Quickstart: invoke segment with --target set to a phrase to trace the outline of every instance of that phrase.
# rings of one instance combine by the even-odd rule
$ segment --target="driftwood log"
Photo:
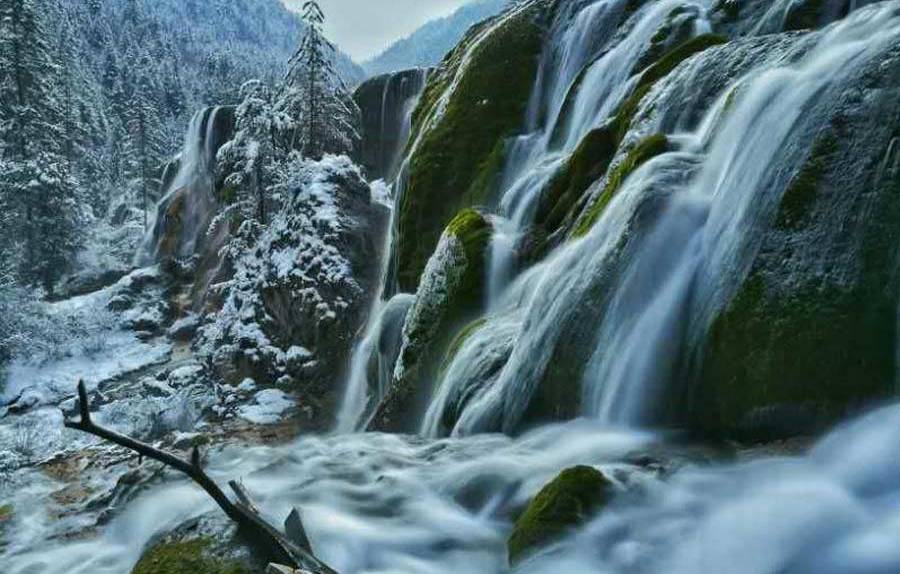
[[[249,545],[263,556],[267,562],[284,564],[305,570],[312,574],[337,574],[334,570],[315,557],[309,544],[298,512],[294,509],[286,521],[286,530],[294,535],[292,539],[264,520],[243,486],[233,480],[229,485],[234,492],[237,500],[233,502],[206,473],[202,466],[199,448],[194,448],[189,462],[147,444],[98,425],[92,421],[86,385],[81,381],[78,385],[80,420],[64,420],[65,427],[90,434],[136,452],[142,457],[153,459],[186,475],[201,487],[216,503],[229,518],[237,524],[239,533]]]

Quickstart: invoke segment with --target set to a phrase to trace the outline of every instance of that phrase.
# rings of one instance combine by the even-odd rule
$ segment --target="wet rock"
[[[492,224],[481,214],[473,209],[466,209],[450,223],[426,269],[414,304],[407,314],[403,330],[402,345],[391,385],[370,426],[374,430],[397,432],[414,430],[414,414],[422,411],[430,390],[428,386],[434,378],[449,346],[460,329],[480,311],[484,300],[484,278],[488,245],[493,232]]]
[[[354,93],[354,98],[361,111],[362,128],[361,139],[354,153],[354,160],[364,167],[369,180],[384,179],[390,181],[394,177],[409,134],[408,115],[412,113],[412,109],[424,89],[427,73],[426,69],[413,69],[378,76],[363,83]]]
[[[586,522],[607,504],[613,492],[613,484],[603,473],[591,467],[579,466],[564,471],[540,491],[516,522],[508,542],[509,560],[513,566],[533,552],[563,535],[569,530]]]

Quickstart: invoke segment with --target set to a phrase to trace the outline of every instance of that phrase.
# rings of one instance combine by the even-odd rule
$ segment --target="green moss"
[[[816,143],[809,158],[790,184],[785,192],[780,205],[776,225],[783,229],[794,229],[799,227],[815,201],[821,181],[833,156],[838,150],[838,138],[832,133],[828,133]]]
[[[132,574],[250,574],[249,570],[239,562],[214,557],[207,554],[211,541],[207,539],[197,539],[184,542],[170,542],[157,545],[146,552],[132,571]]]
[[[14,514],[14,510],[12,504],[5,504],[0,506],[0,524],[7,521],[11,520]]]
[[[486,201],[502,162],[504,141],[521,127],[536,73],[543,42],[543,28],[535,21],[541,13],[536,9],[521,11],[490,31],[480,42],[474,43],[474,34],[447,58],[443,70],[431,79],[416,115],[418,142],[410,161],[408,185],[399,208],[399,231],[397,244],[398,278],[401,290],[411,292],[416,289],[422,272],[445,226],[460,209],[482,204]],[[450,85],[454,87],[439,118],[434,119],[436,104]],[[460,69],[463,59],[468,59],[464,69]]]
[[[669,150],[669,142],[665,135],[659,134],[654,134],[642,140],[631,150],[623,161],[617,165],[609,175],[603,191],[587,209],[579,221],[573,233],[575,237],[581,237],[587,234],[599,219],[612,199],[629,176],[642,165],[651,159]]]
[[[605,174],[618,148],[618,140],[608,125],[594,130],[587,134],[560,171],[555,175],[542,199],[536,223],[543,225],[548,234],[554,232],[560,225],[591,185]]]
[[[564,471],[540,491],[517,521],[508,542],[509,561],[513,566],[541,546],[554,541],[570,529],[584,523],[599,511],[610,499],[612,492],[612,484],[601,472],[589,466],[579,466]]]
[[[474,205],[479,203],[492,196],[498,185],[503,169],[505,162],[507,145],[505,139],[498,140],[493,150],[479,165],[476,171],[476,175],[464,199],[464,204],[469,204]]]
[[[894,369],[894,313],[892,304],[863,285],[845,291],[835,286],[807,287],[782,295],[769,291],[762,276],[754,273],[748,280],[726,311],[717,317],[710,330],[700,387],[695,393],[701,403],[693,409],[695,427],[705,432],[717,434],[734,432],[742,420],[756,409],[775,405],[794,404],[809,406],[826,418],[842,414],[845,409],[870,399],[887,396],[891,392]]]

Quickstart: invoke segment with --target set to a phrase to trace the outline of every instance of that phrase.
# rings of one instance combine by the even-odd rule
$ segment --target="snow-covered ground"
[[[138,313],[153,311],[130,310],[120,316],[108,310],[108,304],[135,280],[130,274],[114,285],[94,293],[54,303],[43,304],[43,310],[52,332],[48,334],[47,340],[35,342],[35,352],[29,356],[15,360],[8,368],[6,385],[0,392],[0,405],[14,401],[21,406],[30,406],[54,404],[75,393],[77,382],[82,379],[92,391],[102,382],[113,380],[168,360],[172,351],[171,343],[159,339],[147,342],[141,341],[135,332],[125,327],[122,321],[139,319]]]

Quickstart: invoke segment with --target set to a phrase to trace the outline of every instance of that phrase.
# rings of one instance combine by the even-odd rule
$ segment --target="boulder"
[[[484,307],[484,281],[487,252],[493,230],[492,224],[480,213],[470,208],[458,214],[446,229],[433,256],[427,266],[414,303],[407,315],[403,329],[402,344],[391,385],[374,418],[370,428],[382,431],[411,431],[415,415],[420,412],[432,391],[430,385],[455,336]]]
[[[542,489],[530,503],[516,522],[508,542],[509,562],[514,566],[536,550],[558,539],[568,531],[583,524],[596,515],[609,501],[613,493],[613,483],[601,472],[590,466],[578,466],[564,471]]]

